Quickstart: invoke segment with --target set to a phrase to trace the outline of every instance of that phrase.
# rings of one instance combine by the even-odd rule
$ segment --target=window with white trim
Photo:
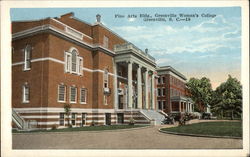
[[[165,77],[162,77],[162,84],[165,84]]]
[[[81,75],[83,74],[82,70],[83,66],[83,58],[79,56],[78,51],[76,49],[72,49],[72,50],[69,51],[71,52],[65,52],[65,72],[74,74]]]
[[[83,58],[82,57],[78,57],[79,62],[77,63],[79,63],[78,65],[79,69],[78,67],[78,73],[79,75],[83,75]]]
[[[106,68],[104,71],[104,88],[108,88],[108,70]]]
[[[108,99],[107,95],[104,95],[104,105],[108,105]]]
[[[72,113],[71,116],[71,122],[72,126],[76,126],[76,119],[77,113]]]
[[[82,113],[82,124],[80,125],[85,126],[86,125],[86,121],[87,113]]]
[[[23,103],[29,103],[30,99],[30,91],[29,86],[26,82],[24,86],[23,84]]]
[[[109,46],[109,38],[106,36],[104,36],[103,41],[103,47],[108,48]]]
[[[70,89],[70,103],[76,103],[77,97],[77,88],[75,86],[71,86]]]
[[[71,70],[71,53],[65,52],[65,72],[70,72]]]
[[[24,65],[23,70],[30,70],[31,68],[31,53],[32,47],[29,45],[27,45],[24,50]]]
[[[87,89],[85,88],[81,88],[80,91],[80,103],[85,104],[87,103]]]
[[[65,115],[64,113],[60,113],[59,118],[59,124],[60,126],[64,126],[65,122],[64,123],[65,120],[64,114]]]
[[[60,84],[59,86],[58,84],[58,102],[65,102],[66,92],[66,86],[64,84]]]
[[[71,65],[71,72],[73,73],[77,73],[77,54],[76,50],[74,50],[71,52],[72,56],[71,55],[72,59],[71,62],[72,60]]]

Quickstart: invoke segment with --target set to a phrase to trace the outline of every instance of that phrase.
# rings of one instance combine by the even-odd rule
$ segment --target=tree
[[[189,91],[190,96],[197,106],[198,110],[202,112],[204,112],[205,108],[208,105],[206,104],[210,104],[212,93],[212,87],[209,79],[205,77],[204,77],[200,79],[195,78],[191,78],[186,85],[187,85],[188,93]]]
[[[70,118],[69,118],[71,111],[71,105],[69,104],[64,104],[64,109],[65,113],[67,116],[67,122],[69,128],[70,126]]]
[[[212,102],[212,111],[218,114],[219,115],[230,114],[232,120],[233,118],[234,120],[234,115],[241,115],[242,111],[242,87],[240,83],[236,78],[232,78],[231,75],[229,75],[227,81],[223,83],[218,87],[216,89],[213,94],[214,96]]]

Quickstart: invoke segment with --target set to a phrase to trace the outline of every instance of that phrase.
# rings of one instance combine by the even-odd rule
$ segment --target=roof
[[[178,71],[172,67],[170,66],[161,66],[156,69],[158,71],[156,72],[163,71],[170,71],[177,75],[178,76],[185,80],[187,80],[187,78],[182,74]]]

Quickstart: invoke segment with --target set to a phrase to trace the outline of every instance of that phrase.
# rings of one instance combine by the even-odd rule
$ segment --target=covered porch
[[[190,112],[188,113],[194,112],[194,106],[193,101],[189,98],[181,96],[175,96],[171,97],[171,110],[172,108],[171,112]]]

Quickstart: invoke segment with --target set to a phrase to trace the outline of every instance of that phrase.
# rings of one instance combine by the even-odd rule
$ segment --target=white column
[[[181,112],[181,101],[179,101],[179,112]]]
[[[142,106],[142,88],[141,79],[142,81],[141,76],[141,67],[142,66],[138,65],[137,74],[137,104],[138,108],[140,108],[141,110]]]
[[[128,108],[132,108],[133,99],[132,98],[132,92],[133,94],[132,87],[132,62],[128,62]]]
[[[144,85],[145,83],[145,108],[148,109],[148,71],[147,68],[144,74],[145,78]]]
[[[117,90],[118,92],[117,85],[117,65],[114,61],[113,67],[114,75],[114,108],[117,109],[118,109],[118,104],[119,106],[118,101],[118,94]]]
[[[190,104],[191,103],[187,102],[187,112],[190,112]]]
[[[153,74],[151,75],[152,77],[151,81],[152,80],[151,86],[152,85],[151,91],[152,101],[152,109],[155,109],[155,75]]]

